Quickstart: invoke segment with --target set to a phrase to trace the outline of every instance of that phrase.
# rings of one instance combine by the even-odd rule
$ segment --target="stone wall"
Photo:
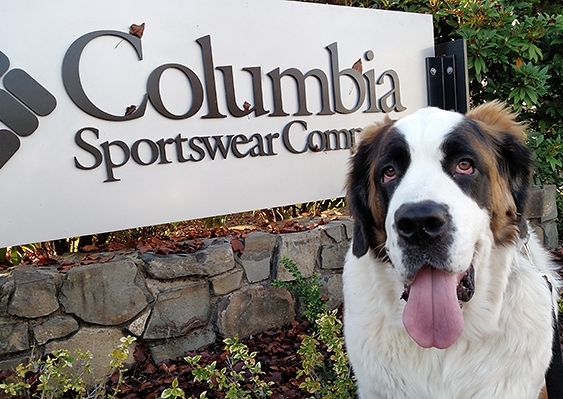
[[[556,202],[557,192],[555,185],[545,185],[547,186],[535,187],[533,189],[529,201],[528,217],[532,226],[534,227],[540,239],[546,247],[552,249],[557,248],[559,244],[557,226],[557,206]]]
[[[324,284],[324,294],[331,299],[330,305],[334,307],[342,302],[341,275],[344,257],[352,237],[352,223],[348,218],[323,224],[312,230],[277,235],[254,231],[243,239],[244,250],[234,251],[230,237],[203,240],[204,246],[192,254],[161,255],[149,252],[101,253],[97,258],[72,267],[65,274],[57,272],[57,267],[20,266],[0,274],[0,369],[10,368],[25,360],[33,350],[37,354],[48,353],[61,348],[88,350],[94,354],[93,369],[95,378],[102,376],[109,362],[108,355],[118,344],[121,337],[132,334],[147,344],[156,362],[184,355],[185,351],[198,349],[224,337],[246,336],[289,323],[295,316],[295,301],[288,291],[270,286],[272,279],[291,280],[292,276],[280,265],[280,258],[287,257],[295,261],[305,278],[317,272]],[[64,259],[63,264],[75,262],[77,259]]]
[[[280,265],[280,258],[286,257],[294,261],[306,278],[315,272],[319,273],[330,307],[337,307],[342,301],[342,266],[353,232],[351,220],[343,218],[307,231],[277,235],[254,231],[243,239],[244,250],[234,251],[229,237],[205,240],[202,248],[191,254],[160,255],[148,252],[108,253],[73,267],[66,274],[59,273],[56,267],[20,266],[0,274],[0,369],[10,368],[25,360],[33,350],[36,354],[53,351],[60,348],[90,350],[94,356],[93,368],[95,376],[100,376],[108,363],[107,355],[117,346],[121,337],[132,334],[147,344],[156,362],[184,355],[185,351],[198,349],[224,337],[246,336],[288,323],[295,317],[295,301],[287,291],[274,288],[270,284],[273,279],[291,280],[292,276]],[[557,246],[555,186],[534,189],[531,200],[531,222],[548,248]]]

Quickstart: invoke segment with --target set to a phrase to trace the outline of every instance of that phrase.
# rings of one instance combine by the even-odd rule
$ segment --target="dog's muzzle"
[[[397,244],[400,250],[401,271],[405,284],[405,288],[402,297],[407,302],[403,312],[403,323],[410,336],[423,348],[435,347],[441,349],[451,346],[462,333],[464,326],[462,303],[470,300],[474,292],[474,269],[470,264],[464,272],[459,272],[459,265],[454,267],[452,261],[452,247],[456,229],[447,205],[429,200],[402,204],[394,213],[394,227],[397,234]]]

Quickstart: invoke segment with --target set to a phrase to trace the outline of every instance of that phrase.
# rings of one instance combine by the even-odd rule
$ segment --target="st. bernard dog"
[[[388,120],[365,129],[351,159],[347,185],[347,199],[354,222],[354,238],[344,267],[344,334],[350,361],[357,379],[359,398],[364,399],[536,399],[540,393],[551,357],[553,310],[559,284],[547,254],[526,222],[525,211],[531,175],[532,154],[524,145],[524,127],[501,103],[493,102],[480,106],[464,115],[433,108],[423,109],[395,122]],[[549,279],[555,290],[547,288]]]

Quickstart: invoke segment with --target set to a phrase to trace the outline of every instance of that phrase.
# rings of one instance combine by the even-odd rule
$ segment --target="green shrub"
[[[315,325],[315,329],[312,335],[304,335],[298,354],[302,356],[302,367],[297,374],[297,378],[304,377],[304,381],[300,384],[301,388],[314,395],[313,398],[334,399],[343,399],[355,397],[355,386],[344,345],[344,340],[342,330],[342,322],[337,316],[338,310],[328,311],[326,302],[322,298],[320,290],[321,284],[316,273],[306,280],[295,263],[291,260],[284,257],[280,261],[285,268],[292,274],[295,280],[286,282],[278,281],[272,281],[274,286],[287,289],[303,304],[305,317]]]
[[[123,374],[126,370],[123,362],[127,359],[129,352],[129,346],[137,339],[130,336],[120,338],[120,343],[114,351],[108,355],[111,359],[108,368],[108,374],[96,384],[94,388],[87,392],[87,377],[91,375],[91,364],[92,354],[78,349],[73,353],[66,349],[58,350],[42,359],[37,359],[33,355],[27,364],[19,364],[16,368],[14,374],[7,378],[0,385],[0,392],[5,394],[4,398],[39,398],[43,399],[74,398],[89,398],[96,399],[115,398],[123,381]],[[117,382],[111,392],[106,393],[106,383],[117,373]],[[36,377],[39,382],[32,390],[32,382]]]
[[[322,286],[318,278],[318,274],[314,273],[310,278],[305,279],[295,263],[286,257],[281,257],[280,262],[294,277],[294,281],[284,281],[274,280],[272,283],[273,287],[284,288],[291,292],[302,306],[304,315],[311,323],[315,322],[319,314],[325,313],[327,309],[326,302],[322,300],[320,288]]]
[[[342,323],[337,316],[337,310],[320,314],[316,322],[316,331],[311,335],[305,336],[297,353],[302,356],[302,367],[298,372],[297,377],[305,377],[304,381],[299,386],[308,392],[314,394],[313,398],[332,399],[341,399],[354,398],[356,390],[355,384],[348,361],[348,357],[344,347],[344,339],[342,333]]]
[[[255,362],[256,352],[249,353],[248,347],[239,341],[238,337],[224,339],[225,349],[228,354],[228,367],[217,369],[217,363],[213,362],[205,367],[198,364],[202,356],[189,356],[184,358],[193,368],[192,373],[196,382],[203,381],[209,383],[209,388],[214,389],[225,394],[225,398],[230,399],[241,399],[264,398],[270,397],[272,393],[270,387],[273,382],[267,383],[261,379],[263,373],[260,362]],[[176,386],[176,395],[183,395],[183,391]],[[165,396],[164,391],[161,398],[174,397],[184,397],[182,396]],[[200,396],[201,399],[207,398],[205,391]]]

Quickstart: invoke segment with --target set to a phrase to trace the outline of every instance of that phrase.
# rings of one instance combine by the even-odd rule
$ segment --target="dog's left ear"
[[[533,161],[532,152],[525,145],[512,135],[507,133],[502,135],[498,147],[500,161],[500,172],[509,179],[511,193],[515,202],[518,214],[523,215],[526,210],[527,201],[530,189]]]
[[[467,117],[480,122],[492,136],[497,152],[497,162],[499,173],[509,184],[510,191],[515,204],[518,217],[518,225],[521,236],[527,233],[525,214],[530,187],[533,168],[533,158],[531,150],[525,146],[525,125],[516,121],[516,115],[509,110],[506,105],[496,101],[484,104],[467,113]]]

